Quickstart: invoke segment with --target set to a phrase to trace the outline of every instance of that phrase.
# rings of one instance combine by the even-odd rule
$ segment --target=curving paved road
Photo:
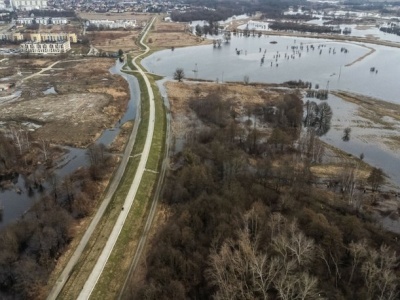
[[[147,27],[146,31],[143,34],[140,42],[145,48],[145,52],[138,56],[132,62],[145,81],[149,96],[150,111],[149,116],[149,121],[146,140],[139,164],[136,173],[129,191],[124,203],[124,210],[122,210],[117,220],[105,246],[84,286],[77,299],[83,300],[89,298],[106,264],[121,231],[134,200],[140,184],[150,152],[150,150],[153,138],[155,118],[154,94],[149,81],[146,75],[140,67],[135,63],[136,59],[145,54],[150,50],[143,42],[144,38],[154,22],[154,17]]]
[[[81,255],[112,198],[124,173],[133,148],[138,127],[140,120],[140,108],[137,109],[138,115],[135,123],[121,162],[111,182],[106,195],[103,201],[82,238],[66,266],[54,285],[47,298],[47,300],[55,300],[58,296],[68,279],[73,269],[81,256]],[[151,144],[154,128],[154,120],[155,116],[154,107],[154,98],[152,89],[148,80],[141,69],[133,62],[143,76],[149,91],[150,103],[150,120],[148,132],[144,150],[142,154],[141,159],[132,186],[136,186],[136,188],[131,187],[124,204],[127,209],[124,209],[121,213],[110,236],[117,235],[113,238],[116,240],[128,213],[137,190],[136,184],[140,183],[147,160]],[[88,298],[101,273],[101,270],[94,283],[92,277],[91,281],[93,285],[90,290],[89,295],[87,293],[90,284],[85,284],[86,290],[86,298],[81,292],[80,299],[86,299]],[[149,48],[143,44],[143,38],[152,24],[153,20],[148,27],[140,42],[146,47],[146,54],[149,50]],[[103,251],[96,265],[98,265],[101,257],[104,263],[103,267],[100,269],[103,270],[106,260],[104,262]],[[139,178],[138,176],[140,168],[141,170]],[[105,248],[106,248],[110,241],[109,239]],[[146,148],[147,150],[147,155],[145,156]],[[119,222],[123,221],[122,226]],[[92,272],[90,276],[95,273]],[[113,247],[115,243],[111,245]]]

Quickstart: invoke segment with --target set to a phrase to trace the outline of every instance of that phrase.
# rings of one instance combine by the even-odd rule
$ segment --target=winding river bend
[[[4,208],[2,218],[0,222],[0,228],[4,227],[17,219],[33,205],[35,201],[39,200],[42,194],[38,193],[29,195],[25,187],[25,181],[22,175],[17,175],[14,179],[14,184],[15,188],[7,190],[0,191],[0,198],[1,204]],[[125,112],[121,119],[111,128],[106,129],[96,141],[96,143],[102,143],[107,146],[111,144],[120,131],[120,126],[126,122],[135,118],[138,101],[140,98],[139,84],[135,77],[122,72],[123,63],[117,61],[114,66],[109,69],[110,73],[120,75],[128,82],[129,86],[130,98]],[[68,151],[60,160],[55,170],[55,175],[61,178],[71,174],[79,168],[88,164],[86,153],[86,149],[66,147]]]

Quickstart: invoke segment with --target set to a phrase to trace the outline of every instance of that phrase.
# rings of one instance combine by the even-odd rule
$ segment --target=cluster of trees
[[[312,101],[307,101],[305,105],[304,127],[310,127],[314,128],[317,135],[321,136],[325,134],[329,131],[332,117],[332,110],[330,106],[325,102],[318,104]]]
[[[51,173],[47,174],[47,182],[43,182],[37,190],[41,195],[40,199],[18,220],[0,231],[0,299],[40,299],[44,297],[45,288],[48,278],[54,267],[57,260],[73,237],[72,228],[74,221],[90,214],[97,202],[98,196],[102,189],[101,180],[110,173],[114,164],[113,159],[107,152],[103,145],[92,145],[87,152],[87,156],[90,163],[87,168],[81,168],[75,173],[62,179]],[[12,145],[10,140],[0,142],[1,160],[2,170],[9,168],[9,164],[15,161],[21,161],[18,157],[18,148]],[[41,170],[34,170],[31,174],[27,174],[27,181],[36,186],[35,179]],[[48,144],[43,141],[44,156]],[[28,195],[33,191],[29,185]]]
[[[36,17],[51,17],[70,18],[75,18],[76,16],[76,15],[75,11],[72,10],[70,11],[45,10],[31,10],[29,13],[29,15],[33,15],[32,14]]]
[[[216,22],[225,20],[234,15],[242,14],[244,13],[241,9],[237,8],[237,9],[225,7],[221,7],[216,10],[202,9],[191,10],[184,12],[177,12],[175,11],[171,13],[171,20],[179,22],[189,22],[199,20],[207,20],[212,22]]]
[[[379,230],[363,215],[365,222],[358,218],[361,213],[332,194],[313,187],[310,165],[321,152],[321,145],[313,131],[299,141],[298,134],[302,117],[302,107],[300,99],[293,95],[288,97],[281,103],[248,107],[249,119],[257,115],[257,122],[272,129],[271,135],[264,134],[249,122],[238,122],[233,101],[225,100],[216,93],[200,99],[190,99],[190,106],[204,123],[203,129],[197,127],[187,134],[187,143],[183,151],[174,158],[176,168],[168,173],[163,198],[164,203],[169,206],[171,213],[169,220],[158,232],[146,262],[147,272],[143,281],[131,285],[131,296],[136,299],[296,299],[337,299],[341,298],[368,299],[395,299],[399,296],[397,258],[393,247],[396,243],[393,235]]]
[[[380,27],[380,31],[387,33],[395,34],[400,36],[400,27],[396,26],[392,27]]]
[[[269,24],[269,28],[273,30],[292,31],[304,32],[321,33],[336,33],[340,34],[341,33],[341,29],[330,26],[319,26],[306,24],[302,24],[290,22],[273,22]]]
[[[207,25],[202,26],[198,25],[196,25],[195,30],[195,34],[198,36],[207,35],[218,35],[219,26],[218,22],[209,21]]]
[[[70,226],[72,219],[65,209],[56,201],[50,197],[45,197],[41,201],[36,203],[32,209],[19,221],[1,232],[0,237],[0,298],[5,299],[39,299],[47,280],[49,273],[54,266],[56,258],[60,255],[60,251],[67,245],[71,238]]]

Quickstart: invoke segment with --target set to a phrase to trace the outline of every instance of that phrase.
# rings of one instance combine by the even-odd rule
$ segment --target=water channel
[[[1,204],[4,208],[2,218],[0,221],[0,229],[17,219],[32,206],[34,202],[40,200],[41,194],[37,192],[29,196],[25,185],[25,181],[24,177],[17,174],[13,181],[15,188],[0,190],[0,198]],[[117,61],[115,65],[110,68],[110,73],[122,76],[129,84],[130,97],[126,111],[120,120],[111,128],[104,130],[102,134],[96,141],[96,143],[102,143],[107,146],[111,144],[120,131],[120,126],[126,122],[135,119],[138,100],[140,96],[139,84],[135,77],[124,73],[121,71],[123,64]],[[60,160],[54,172],[59,179],[71,174],[79,168],[88,165],[88,160],[86,154],[86,149],[66,147],[67,152]],[[46,90],[45,92],[50,92]]]

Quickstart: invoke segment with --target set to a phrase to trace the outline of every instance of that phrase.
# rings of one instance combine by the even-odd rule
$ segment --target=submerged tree
[[[314,127],[317,135],[321,136],[325,134],[330,130],[330,126],[332,117],[332,110],[330,106],[325,101],[317,105],[315,102],[306,101],[306,113],[304,118],[303,123],[305,127]]]
[[[346,127],[344,130],[343,136],[342,139],[343,141],[348,142],[350,139],[351,128],[350,127]]]

